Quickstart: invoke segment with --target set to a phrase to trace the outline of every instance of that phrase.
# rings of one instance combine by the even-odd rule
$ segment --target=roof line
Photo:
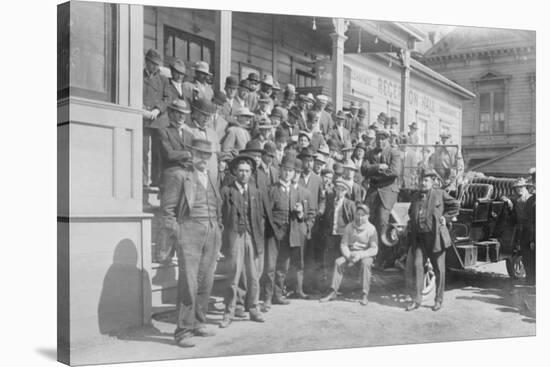
[[[469,99],[472,99],[476,97],[474,93],[440,74],[428,67],[416,60],[411,58],[411,67],[426,74],[436,80],[456,90],[460,93],[465,96]]]
[[[482,167],[493,163],[497,161],[507,157],[518,152],[526,149],[536,144],[536,141],[535,141],[513,150],[502,154],[501,155],[487,161],[481,163],[470,168],[469,170],[473,171]]]

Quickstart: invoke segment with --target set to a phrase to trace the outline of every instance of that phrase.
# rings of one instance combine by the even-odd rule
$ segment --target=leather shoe
[[[262,323],[266,321],[265,320],[262,314],[256,309],[251,309],[249,312],[251,321],[260,322]]]
[[[234,316],[238,318],[246,318],[246,313],[242,307],[236,307],[235,309]]]
[[[290,303],[290,301],[283,296],[281,297],[275,297],[274,296],[272,304],[283,305],[289,305]]]
[[[366,294],[365,293],[362,297],[361,301],[360,299],[360,303],[362,306],[366,306],[368,303],[369,302]]]
[[[294,298],[299,299],[309,299],[309,296],[303,292],[297,292],[294,294]]]
[[[319,303],[320,301],[322,303],[331,301],[337,299],[337,293],[335,291],[331,291],[328,295],[324,297],[319,299]]]
[[[265,301],[260,307],[261,312],[265,313],[269,311],[270,310],[272,306],[271,302]]]
[[[406,307],[406,311],[412,311],[419,308],[420,307],[420,303],[416,302],[412,302]]]
[[[432,308],[433,311],[437,311],[441,309],[442,305],[443,304],[439,301],[436,301],[433,307]]]
[[[175,341],[178,346],[183,348],[187,348],[194,347],[195,345],[192,341],[190,337],[185,337]]]
[[[224,314],[223,320],[220,322],[219,327],[222,328],[226,328],[232,323],[232,319],[231,315],[227,314]]]
[[[206,328],[207,327],[201,327],[194,330],[194,334],[195,336],[204,337],[208,337],[215,336],[215,332]]]

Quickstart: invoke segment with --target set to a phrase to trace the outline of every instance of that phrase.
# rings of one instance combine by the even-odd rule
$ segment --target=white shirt
[[[333,228],[332,233],[333,235],[337,235],[338,233],[338,220],[340,213],[341,212],[344,200],[344,197],[340,199],[335,203],[334,215],[333,222]]]
[[[235,181],[235,183],[241,195],[243,195],[246,190],[247,192],[248,186],[248,184],[246,184],[243,186],[237,181]]]
[[[279,182],[283,190],[284,193],[289,192],[290,188],[290,184],[291,184],[290,182],[286,183],[284,181],[280,180]]]
[[[339,135],[342,140],[344,139],[344,135],[343,133],[344,129],[343,131],[344,127],[342,126],[337,126],[337,130]]]
[[[202,172],[204,171],[195,170],[196,174],[197,172],[197,177],[201,185],[205,188],[207,188],[208,182],[208,175],[206,171]]]
[[[178,93],[181,97],[183,93],[182,85],[184,84],[181,82],[177,82],[173,80],[171,80],[172,85],[175,87],[178,92]]]
[[[302,174],[302,178],[304,179],[305,185],[308,185],[308,183],[311,177],[311,171],[310,173],[306,175],[304,174]]]

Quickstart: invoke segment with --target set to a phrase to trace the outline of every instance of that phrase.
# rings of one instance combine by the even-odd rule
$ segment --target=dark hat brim
[[[228,165],[230,170],[234,172],[238,164],[242,161],[246,161],[251,164],[252,171],[256,171],[256,162],[254,158],[248,155],[240,153],[240,154],[231,160]]]

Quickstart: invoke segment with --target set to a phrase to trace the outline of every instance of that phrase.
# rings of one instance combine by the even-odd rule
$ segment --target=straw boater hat
[[[194,66],[195,72],[199,72],[210,76],[214,75],[209,71],[209,64],[203,61],[197,61]]]
[[[186,74],[186,68],[185,64],[181,59],[177,58],[170,64],[170,67],[171,69],[176,71],[181,74]]]
[[[347,191],[351,191],[351,187],[350,186],[344,179],[340,178],[339,178],[337,179],[336,179],[334,184],[336,188],[337,187],[341,187],[347,190]]]
[[[256,169],[256,162],[254,158],[249,155],[245,154],[240,154],[237,156],[229,162],[229,168],[231,172],[234,172],[240,162],[245,161],[250,164],[253,173]]]
[[[181,99],[177,99],[167,107],[171,109],[185,114],[189,114],[191,111],[188,104],[185,100]]]
[[[245,116],[252,117],[255,115],[246,107],[242,107],[237,110],[235,114],[237,116]]]
[[[261,84],[263,84],[267,85],[271,87],[273,87],[273,82],[274,84],[273,77],[270,75],[264,75],[263,80],[262,78]]]
[[[162,64],[162,60],[159,54],[156,50],[152,49],[149,49],[146,54],[146,57],[145,55],[146,60],[150,61],[158,65],[160,65]]]

